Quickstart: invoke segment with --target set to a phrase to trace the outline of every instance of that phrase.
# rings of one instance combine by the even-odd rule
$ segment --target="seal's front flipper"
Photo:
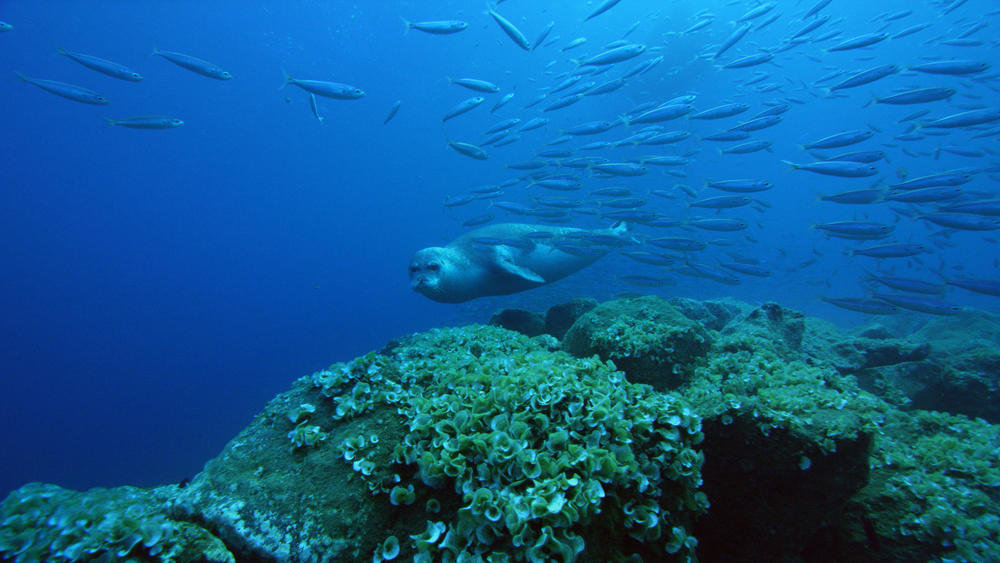
[[[535,283],[543,284],[547,282],[540,275],[526,267],[519,266],[508,258],[501,257],[498,261],[500,268],[513,275]]]

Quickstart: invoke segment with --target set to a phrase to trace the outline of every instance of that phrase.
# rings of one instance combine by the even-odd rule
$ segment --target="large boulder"
[[[675,307],[659,297],[646,296],[640,298],[616,300],[601,304],[578,319],[566,334],[563,343],[564,349],[580,358],[597,355],[604,360],[614,362],[615,366],[623,371],[631,382],[648,384],[659,390],[673,389],[686,382],[699,360],[711,347],[711,336],[709,331],[683,314]]]

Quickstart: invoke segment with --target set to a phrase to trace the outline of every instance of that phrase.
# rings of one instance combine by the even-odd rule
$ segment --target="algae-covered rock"
[[[676,388],[687,380],[695,366],[711,345],[710,332],[684,315],[675,307],[659,297],[648,296],[640,298],[617,300],[603,303],[578,319],[566,334],[563,347],[574,355],[584,357],[596,354],[605,360],[613,361],[616,367],[624,371],[631,382],[646,383],[659,390]]]
[[[813,549],[828,558],[845,561],[1000,561],[1000,492],[1000,426],[945,413],[921,411],[908,412],[892,411],[882,426],[871,461],[871,479],[869,484],[853,498],[841,518],[833,523]]]
[[[785,308],[775,303],[766,303],[730,323],[722,330],[722,334],[754,334],[781,344],[786,352],[796,352],[800,350],[805,330],[805,316],[800,312]]]
[[[578,318],[597,306],[597,301],[589,298],[577,298],[564,303],[553,306],[547,310],[545,318],[545,329],[547,333],[561,340],[569,329]]]
[[[223,543],[204,528],[191,523],[169,517],[162,501],[175,487],[163,487],[158,491],[132,487],[98,488],[83,492],[71,491],[52,484],[30,483],[12,492],[0,506],[0,559],[20,562],[61,561],[95,561],[233,562],[234,558]]]
[[[910,408],[942,411],[982,418],[994,423],[1000,422],[1000,317],[982,312],[965,312],[957,316],[931,319],[921,329],[904,339],[855,337],[842,341],[832,348],[838,355],[836,362],[841,371],[857,375],[862,384],[894,404],[905,405]]]
[[[729,299],[700,301],[694,299],[678,297],[670,297],[667,302],[673,305],[683,314],[708,329],[715,331],[720,331],[730,322],[746,312],[750,308],[744,303]]]
[[[595,358],[577,359],[513,332],[489,326],[429,331],[397,342],[381,354],[370,354],[299,380],[291,391],[275,399],[171,504],[175,511],[216,531],[240,556],[261,560],[306,560],[359,561],[403,556],[437,560],[490,555],[505,560],[612,560],[635,555],[651,560],[677,559],[692,554],[697,543],[692,534],[693,518],[708,506],[699,490],[701,454],[694,448],[701,439],[699,420],[680,398],[626,382],[623,375]],[[301,424],[317,425],[327,438],[310,446],[289,448],[289,432]]]
[[[715,342],[705,364],[697,369],[690,383],[679,390],[704,419],[705,488],[712,505],[707,515],[698,521],[699,557],[709,561],[777,561],[795,559],[826,521],[837,514],[852,494],[865,485],[873,434],[888,406],[858,388],[853,379],[839,375],[831,366],[816,365],[787,357],[784,342],[750,324],[748,332],[733,332]]]

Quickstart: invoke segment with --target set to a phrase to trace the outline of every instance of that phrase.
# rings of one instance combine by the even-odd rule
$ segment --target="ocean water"
[[[630,292],[780,303],[849,327],[866,323],[868,316],[831,306],[819,297],[863,297],[873,292],[866,271],[923,280],[1000,279],[996,231],[945,228],[920,216],[945,204],[998,199],[1000,121],[938,129],[932,121],[963,112],[998,110],[997,5],[987,0],[932,2],[835,0],[807,21],[802,16],[815,2],[783,2],[751,21],[749,32],[719,58],[713,56],[756,2],[624,1],[586,22],[599,3],[508,0],[495,7],[532,42],[553,21],[547,40],[530,52],[520,48],[476,2],[300,2],[4,2],[0,19],[15,27],[0,34],[0,112],[5,142],[0,154],[0,254],[1,422],[0,492],[37,480],[73,488],[174,482],[195,473],[272,397],[299,376],[367,352],[402,334],[437,326],[482,322],[502,306],[540,310],[579,295],[604,299]],[[591,190],[622,185],[647,202],[641,209],[685,223],[671,228],[629,225],[637,241],[679,236],[708,242],[708,249],[680,257],[668,268],[642,264],[616,252],[560,282],[508,297],[486,297],[458,305],[436,303],[409,289],[406,264],[416,249],[443,244],[469,230],[461,223],[488,212],[498,222],[545,223],[535,217],[509,214],[485,199],[454,207],[442,205],[481,186],[516,181],[494,200],[541,208],[536,198],[568,197],[584,201],[557,225],[602,229],[616,222]],[[652,166],[640,177],[609,177],[549,160],[540,172],[578,177],[583,189],[558,194],[522,180],[532,172],[505,167],[554,148],[624,163],[669,154],[690,159],[684,166]],[[948,202],[848,205],[820,201],[817,195],[871,188],[944,172],[969,175]],[[732,102],[750,105],[742,114],[716,120],[677,119],[654,124],[620,123],[608,131],[549,146],[563,131],[589,121],[617,121],[641,104],[661,104],[688,95],[696,112]],[[586,97],[564,109],[542,111],[559,93],[528,109],[524,106],[575,73],[598,67],[578,83],[609,81],[658,56],[663,59],[612,93]],[[847,179],[791,169],[789,165],[856,150],[884,150],[875,175]],[[701,139],[786,104],[779,123],[749,135],[772,143],[770,151],[720,155],[718,149],[737,145]],[[485,130],[508,118],[551,120],[505,147],[485,146],[490,158],[476,161],[449,148],[448,139],[480,145]],[[686,207],[690,200],[727,195],[704,184],[733,178],[771,181],[751,205],[720,211]],[[284,83],[284,71],[298,79],[340,82],[366,91],[359,100],[317,99],[321,122],[311,112],[308,91]],[[738,274],[739,286],[690,275],[685,260],[718,270],[735,256],[768,270],[766,279]],[[592,141],[618,142],[651,125],[691,134],[678,144],[579,149]],[[144,75],[141,83],[114,79],[56,54],[58,47],[119,62]],[[64,99],[18,79],[17,74],[87,87],[110,100],[100,107]],[[827,236],[814,225],[843,221],[875,222],[893,228],[887,238],[861,241]],[[210,79],[151,54],[156,46],[205,59],[233,74],[229,81]],[[600,67],[576,66],[625,36],[646,50],[634,59]],[[914,88],[954,88],[950,99],[904,106],[870,102]],[[993,64],[994,68],[963,75],[921,73],[907,68],[955,58]],[[185,121],[171,130],[139,130],[105,124],[103,120],[162,114]],[[849,146],[806,152],[799,145],[853,129],[872,131],[871,139]],[[917,256],[884,259],[850,254],[855,249],[890,243],[924,244]],[[940,299],[953,305],[997,312],[997,298],[952,287]],[[413,21],[463,20],[469,27],[449,36],[404,29],[403,18]],[[827,90],[859,71],[892,64],[896,71],[863,86]],[[733,232],[702,231],[689,222],[701,217],[742,219],[748,228]],[[875,32],[889,36],[868,47],[827,52],[842,41]],[[481,94],[448,82],[447,77],[489,80],[501,92]],[[482,105],[442,125],[442,118],[457,102],[483,95]],[[771,50],[774,61],[745,68],[719,68],[742,57]],[[818,16],[830,18],[796,45],[785,40]],[[660,288],[630,285],[629,274],[664,278]],[[511,91],[515,98],[493,114],[489,109]],[[392,121],[382,122],[397,99],[402,105]],[[905,37],[894,36],[917,24],[925,27]],[[578,36],[587,42],[563,51]],[[640,250],[663,252],[644,241]]]

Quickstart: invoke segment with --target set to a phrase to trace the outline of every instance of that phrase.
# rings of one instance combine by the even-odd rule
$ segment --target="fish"
[[[584,21],[588,21],[606,12],[612,8],[620,2],[620,0],[604,0],[599,6],[584,19]]]
[[[965,60],[948,60],[944,61],[939,61],[907,67],[912,71],[934,74],[955,75],[960,75],[975,74],[984,72],[992,66],[988,63],[979,61]]]
[[[399,110],[401,106],[402,100],[396,100],[390,108],[390,109],[383,121],[383,125],[387,124],[395,117]]]
[[[506,94],[491,108],[490,113],[494,113],[500,109],[508,103],[514,98],[515,95],[514,91]]]
[[[801,146],[804,149],[820,149],[837,148],[854,144],[870,139],[875,134],[869,130],[853,130],[835,134]]]
[[[584,93],[589,96],[605,94],[618,90],[625,85],[625,78],[616,78],[600,84],[596,85],[585,92]]]
[[[932,252],[927,246],[915,243],[895,243],[854,249],[850,251],[850,256],[866,256],[876,258],[897,258],[914,256],[923,253]]]
[[[955,114],[934,120],[922,123],[920,127],[927,128],[948,128],[967,127],[989,123],[1000,120],[1000,109],[987,108],[983,109],[973,110]]]
[[[533,51],[544,42],[554,27],[555,23],[554,21],[550,21],[545,27],[539,35],[537,39],[533,42],[531,47],[531,51]]]
[[[722,69],[728,69],[745,68],[769,62],[774,59],[774,54],[770,52],[763,52],[745,56],[721,66]]]
[[[820,0],[815,4],[803,15],[802,19],[805,20],[814,15],[818,14],[821,10],[831,3],[832,0]]]
[[[809,163],[799,164],[785,160],[781,161],[789,165],[796,170],[803,170],[830,176],[843,177],[863,177],[872,176],[878,173],[878,169],[870,164],[846,161],[820,161]]]
[[[768,2],[759,5],[751,9],[737,20],[739,22],[748,21],[756,18],[769,12],[778,5],[774,2]]]
[[[488,81],[470,78],[465,78],[453,79],[447,76],[448,84],[456,84],[472,90],[487,93],[498,93],[501,89],[494,84]]]
[[[741,262],[721,262],[720,260],[719,265],[730,270],[740,273],[757,277],[770,277],[771,271],[767,269],[756,265],[740,263]]]
[[[885,64],[855,73],[838,83],[830,87],[830,91],[852,88],[864,85],[899,72],[899,68],[893,64]]]
[[[577,61],[577,66],[603,66],[618,63],[635,57],[641,54],[646,50],[646,46],[641,44],[627,44],[603,52],[588,58],[581,61]]]
[[[489,213],[485,213],[471,218],[463,222],[461,226],[466,227],[479,226],[490,222],[494,220],[494,215]]]
[[[315,94],[310,93],[310,107],[313,114],[322,125],[324,118],[320,115],[317,100]]]
[[[916,219],[928,221],[942,227],[966,231],[990,231],[1000,229],[1000,219],[996,218],[969,214],[941,212],[927,213],[918,215]]]
[[[747,154],[764,150],[770,151],[772,145],[771,141],[763,140],[753,140],[737,145],[719,150],[719,154]]]
[[[644,175],[647,171],[646,167],[640,164],[632,163],[601,163],[592,165],[591,169],[600,173],[612,176],[626,176],[628,177]]]
[[[881,202],[884,198],[884,191],[877,189],[871,188],[869,189],[855,190],[826,195],[820,195],[821,200],[835,203],[848,204],[869,204]]]
[[[445,35],[460,32],[468,27],[468,23],[460,20],[449,20],[416,22],[411,22],[402,17],[406,30],[415,29],[429,34],[440,35]]]
[[[750,226],[745,221],[738,219],[718,218],[714,219],[696,218],[687,222],[688,225],[705,230],[726,232],[730,232],[747,229]]]
[[[751,198],[743,196],[719,196],[717,197],[707,198],[688,203],[688,207],[696,207],[716,209],[726,209],[739,207],[748,205],[754,201]]]
[[[843,309],[861,313],[881,315],[895,314],[900,312],[900,308],[887,302],[868,298],[845,298],[825,297],[821,296],[820,300]]]
[[[765,180],[747,179],[737,179],[733,180],[711,181],[706,181],[706,186],[723,191],[734,193],[751,193],[765,191],[773,188],[773,183]]]
[[[484,102],[484,98],[479,96],[466,99],[452,107],[452,109],[442,118],[442,122],[445,122],[453,118],[463,114],[477,107]]]
[[[14,29],[13,25],[6,22],[0,21],[0,32],[6,32],[10,31]]]
[[[736,44],[739,40],[743,38],[751,28],[751,24],[748,22],[744,22],[735,28],[728,37],[724,40],[722,44],[713,56],[713,60],[717,59]]]
[[[843,161],[849,161],[865,163],[872,163],[877,162],[886,158],[886,153],[882,151],[874,150],[870,151],[859,151],[844,153],[828,158],[820,158],[820,160]]]
[[[931,187],[912,190],[904,190],[897,192],[891,193],[885,197],[885,201],[894,201],[908,203],[927,203],[943,201],[957,198],[963,194],[962,188],[953,186],[942,186],[938,187]]]
[[[57,54],[67,57],[86,67],[109,76],[123,80],[134,82],[143,81],[142,75],[121,64],[110,61],[89,55],[67,51],[61,47],[57,47]]]
[[[664,249],[686,252],[700,251],[707,248],[707,243],[694,239],[679,237],[662,237],[658,238],[647,239],[645,242]]]
[[[163,50],[154,47],[152,55],[157,55],[181,67],[201,75],[218,80],[230,80],[232,75],[218,66],[210,62],[182,53]]]
[[[179,127],[184,124],[183,120],[174,117],[164,116],[138,116],[118,119],[104,118],[107,124],[111,126],[118,126],[135,129],[145,129],[149,130],[170,129]]]
[[[882,41],[890,37],[885,33],[868,33],[844,41],[825,50],[828,52],[832,52],[850,50],[861,48],[873,45]]]
[[[836,235],[842,235],[850,237],[881,237],[886,236],[894,230],[892,226],[871,222],[847,221],[816,224],[812,227]]]
[[[95,105],[105,105],[110,102],[107,98],[91,90],[78,86],[66,83],[51,80],[32,78],[18,72],[17,75],[19,79],[51,93],[77,102]]]
[[[626,125],[649,123],[654,123],[676,119],[685,115],[693,111],[695,106],[688,104],[674,104],[670,105],[665,105],[654,108],[632,118],[627,117],[623,119]]]
[[[488,160],[488,153],[480,147],[470,143],[462,142],[455,142],[449,141],[448,144],[451,148],[463,155],[478,160]]]
[[[517,125],[521,122],[521,118],[510,118],[499,123],[486,130],[483,134],[488,134],[495,133],[499,131],[506,130],[510,129]]]
[[[513,40],[518,46],[527,51],[531,51],[531,46],[525,35],[512,23],[492,8],[489,8],[488,13],[511,40]]]
[[[984,200],[972,201],[939,207],[939,211],[958,213],[962,213],[995,217],[1000,217],[1000,199],[995,199],[991,200]]]
[[[957,90],[953,88],[939,87],[923,88],[910,90],[881,98],[874,96],[874,103],[878,103],[898,105],[925,103],[942,100],[947,100],[956,94]]]
[[[367,95],[364,91],[356,87],[346,84],[332,82],[313,80],[302,80],[294,78],[285,71],[285,81],[282,88],[290,84],[298,87],[308,92],[328,98],[342,100],[350,100],[359,99]]]
[[[896,290],[917,293],[933,295],[942,295],[945,291],[945,285],[933,283],[920,279],[908,278],[893,276],[878,275],[868,272],[867,279],[877,282]]]
[[[730,103],[713,107],[690,115],[688,119],[710,120],[719,119],[734,116],[745,112],[750,109],[749,104],[741,103]]]
[[[954,279],[945,281],[947,285],[950,285],[978,293],[995,296],[1000,296],[1000,280],[992,279]]]
[[[901,308],[936,315],[955,315],[963,311],[963,308],[946,302],[931,298],[913,295],[872,293],[872,297]]]
[[[890,187],[899,190],[911,190],[939,186],[955,186],[967,183],[974,179],[974,175],[964,172],[941,172],[943,173],[934,174],[916,178],[895,184],[890,184]]]
[[[779,115],[767,115],[755,118],[740,123],[733,127],[730,131],[742,131],[748,133],[777,125],[784,119]]]

